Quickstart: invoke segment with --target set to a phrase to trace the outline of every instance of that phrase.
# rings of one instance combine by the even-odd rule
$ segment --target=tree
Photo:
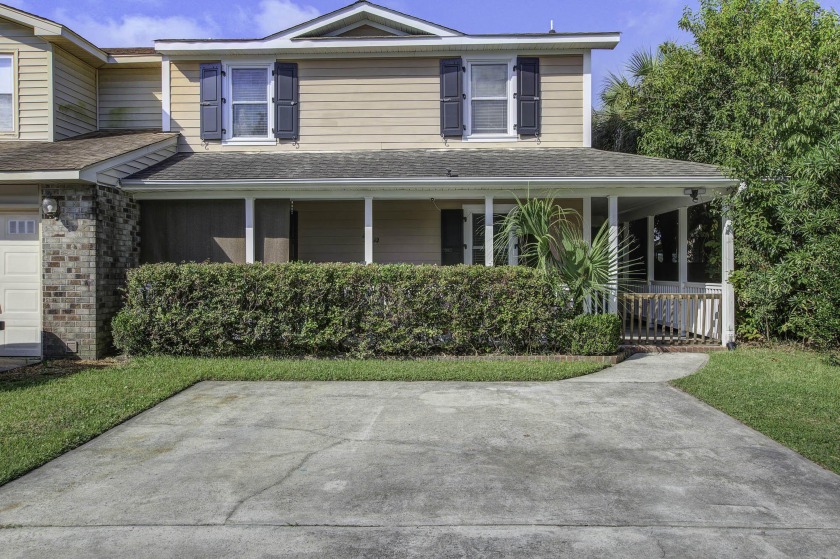
[[[636,153],[639,136],[638,123],[638,98],[642,83],[647,76],[652,73],[661,59],[661,55],[645,50],[640,50],[633,53],[626,65],[624,74],[609,73],[600,95],[601,108],[593,112],[593,146],[599,149],[629,153]]]
[[[840,26],[836,12],[823,10],[814,0],[701,0],[698,11],[686,10],[679,26],[694,35],[693,45],[666,44],[661,47],[662,61],[643,79],[637,99],[640,154],[719,164],[745,185],[726,200],[733,221],[738,269],[733,277],[741,307],[740,334],[747,337],[791,336],[823,346],[840,345],[840,258],[836,257],[840,241]]]

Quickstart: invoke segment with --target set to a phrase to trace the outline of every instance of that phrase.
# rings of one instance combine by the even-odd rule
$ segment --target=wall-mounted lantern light
[[[58,219],[59,211],[59,207],[58,203],[55,199],[51,198],[44,198],[42,202],[42,211],[45,218],[52,219]]]
[[[696,203],[699,201],[699,196],[706,194],[706,188],[687,188],[683,190],[685,195],[691,197],[692,201]]]

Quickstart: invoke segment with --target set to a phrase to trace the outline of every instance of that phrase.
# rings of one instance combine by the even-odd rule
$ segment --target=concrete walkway
[[[661,381],[695,371],[707,358],[701,355],[669,354],[638,357],[596,375],[555,383],[202,383],[18,480],[0,488],[1,557],[156,557],[578,557],[837,557],[840,546],[840,478]]]

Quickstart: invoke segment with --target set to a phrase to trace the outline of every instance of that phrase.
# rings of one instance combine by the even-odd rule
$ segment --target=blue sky
[[[353,0],[0,0],[67,25],[96,44],[105,47],[151,45],[155,38],[240,38],[261,37],[346,5]],[[521,32],[547,31],[552,18],[558,31],[619,31],[623,32],[621,44],[613,51],[596,51],[593,56],[593,86],[597,93],[607,72],[620,71],[629,55],[638,48],[652,48],[666,40],[686,42],[689,38],[676,27],[685,5],[696,7],[698,0],[514,0],[379,0],[380,4],[468,33]],[[823,7],[840,10],[840,0],[822,0]]]

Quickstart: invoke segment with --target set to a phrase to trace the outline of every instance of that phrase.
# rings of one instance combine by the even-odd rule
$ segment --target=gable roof
[[[162,54],[206,55],[211,52],[218,54],[266,54],[293,53],[304,54],[357,53],[420,53],[458,51],[502,51],[521,50],[540,51],[606,49],[615,48],[620,40],[620,33],[551,33],[471,35],[364,0],[360,0],[352,4],[263,38],[239,39],[163,39],[155,41],[155,49]],[[369,26],[384,32],[373,36],[344,36],[343,33],[360,26]]]
[[[364,0],[360,0],[354,3],[329,13],[279,32],[265,38],[288,37],[311,37],[324,36],[360,21],[365,20],[386,26],[407,35],[457,36],[464,34],[456,30]]]
[[[33,29],[34,35],[40,37],[49,42],[57,44],[72,54],[96,67],[103,65],[108,61],[108,55],[102,50],[89,41],[62,24],[5,4],[0,4],[0,17],[13,22]]]

